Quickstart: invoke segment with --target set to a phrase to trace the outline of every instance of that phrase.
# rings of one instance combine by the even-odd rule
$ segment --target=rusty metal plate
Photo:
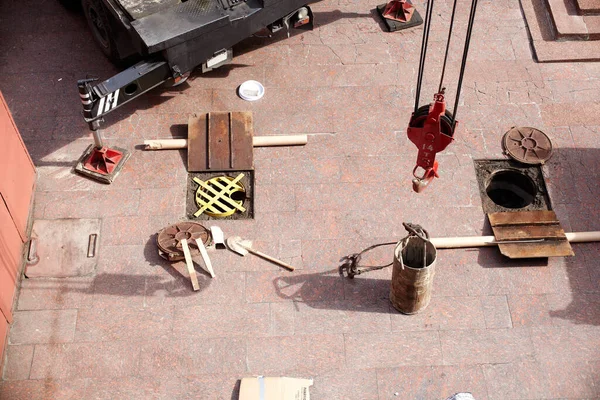
[[[503,243],[498,244],[501,253],[511,259],[567,256],[573,256],[574,254],[554,211],[523,211],[519,212],[500,212],[487,214],[496,240]]]
[[[101,221],[97,219],[58,219],[56,220],[35,220],[32,229],[32,238],[35,238],[35,250],[37,262],[30,263],[26,266],[25,275],[29,278],[63,278],[90,275],[95,272],[98,258],[96,250],[93,256],[89,256],[90,241],[98,238],[100,234]]]
[[[246,170],[253,169],[253,141],[252,112],[214,112],[202,115],[190,117],[188,123],[188,172]]]
[[[525,164],[538,165],[543,164],[551,157],[553,148],[552,144],[548,136],[538,129],[529,127],[514,127],[503,135],[502,143],[502,147],[506,154],[517,161]]]
[[[193,257],[200,254],[194,240],[201,240],[205,246],[209,246],[211,237],[210,232],[207,228],[200,224],[195,222],[181,222],[165,228],[160,231],[157,236],[157,246],[159,250],[159,255],[170,261],[184,260],[184,255],[181,240],[185,239],[190,242],[190,252]]]

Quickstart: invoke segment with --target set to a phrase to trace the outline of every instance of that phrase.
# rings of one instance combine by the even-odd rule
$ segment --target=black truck
[[[264,29],[273,33],[281,30],[298,29],[312,29],[313,14],[306,0],[81,0],[83,11],[95,40],[106,56],[116,63],[134,59],[141,61],[99,84],[96,79],[84,79],[77,82],[84,111],[84,118],[92,131],[96,131],[103,116],[148,91],[168,81],[174,85],[182,83],[194,69],[200,68],[203,73],[230,62],[233,56],[232,46]]]

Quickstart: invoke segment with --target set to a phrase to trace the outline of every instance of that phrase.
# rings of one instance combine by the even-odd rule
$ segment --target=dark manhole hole
[[[527,165],[511,160],[474,160],[483,210],[486,213],[514,211],[552,210],[541,167],[536,165]]]
[[[496,204],[503,207],[514,209],[522,208],[530,205],[533,201],[537,192],[535,185],[531,179],[527,175],[515,170],[502,170],[493,173],[486,188],[486,192],[490,199]]]

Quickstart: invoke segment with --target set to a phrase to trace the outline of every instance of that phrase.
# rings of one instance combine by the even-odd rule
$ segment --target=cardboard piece
[[[260,377],[248,377],[241,380],[239,400],[310,400],[309,388],[313,383],[313,379],[302,379],[283,377]]]

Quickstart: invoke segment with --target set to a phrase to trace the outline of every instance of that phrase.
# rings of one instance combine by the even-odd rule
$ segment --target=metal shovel
[[[267,255],[259,251],[253,249],[248,245],[244,243],[240,237],[235,236],[233,237],[228,237],[226,241],[228,248],[234,252],[242,256],[245,256],[249,253],[251,253],[289,270],[294,271],[294,267],[282,261]]]

